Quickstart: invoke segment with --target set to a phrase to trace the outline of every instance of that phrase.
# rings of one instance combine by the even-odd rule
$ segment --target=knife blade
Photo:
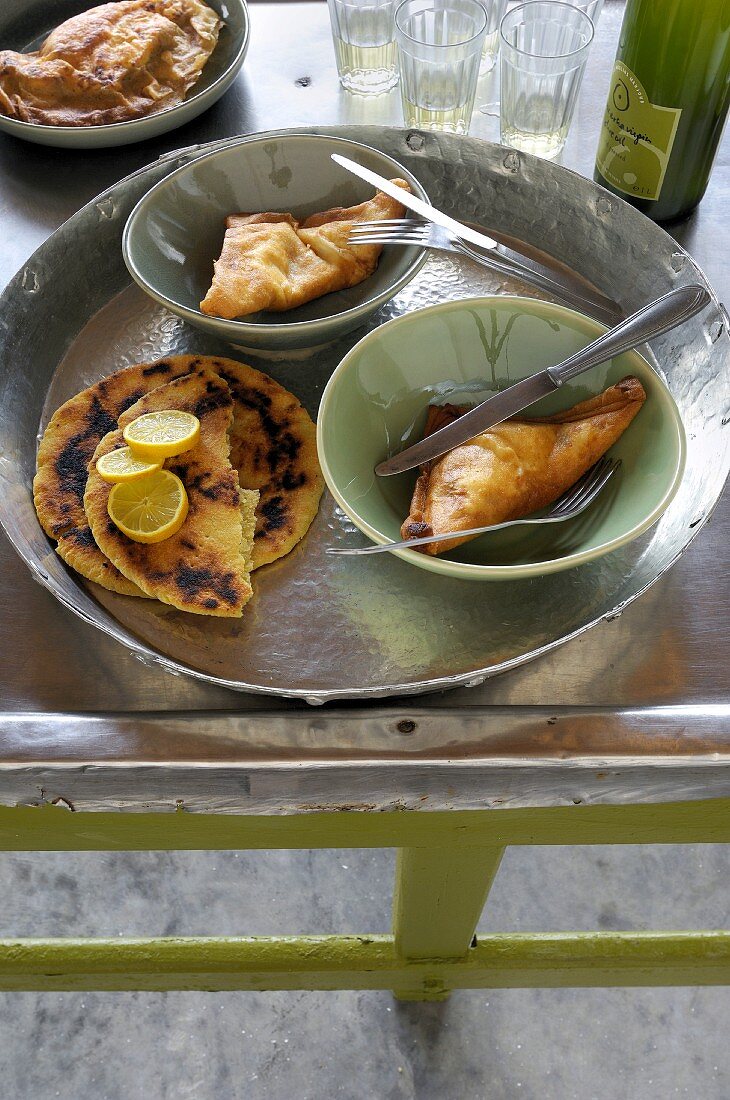
[[[334,153],[331,159],[353,174],[359,177],[427,220],[447,228],[462,240],[468,241],[482,248],[493,249],[498,248],[498,242],[486,235],[460,223],[414,195],[381,176],[344,156]]]
[[[454,421],[398,454],[382,462],[375,467],[375,473],[380,476],[388,476],[406,471],[442,455],[468,440],[505,420],[516,413],[556,390],[559,384],[547,368],[534,375],[511,386],[503,392],[484,401]]]

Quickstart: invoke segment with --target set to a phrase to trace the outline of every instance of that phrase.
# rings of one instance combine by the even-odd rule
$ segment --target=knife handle
[[[689,319],[708,305],[712,300],[710,294],[700,284],[692,284],[673,290],[643,307],[560,364],[548,368],[548,373],[558,386],[593,366],[600,364],[672,329]]]

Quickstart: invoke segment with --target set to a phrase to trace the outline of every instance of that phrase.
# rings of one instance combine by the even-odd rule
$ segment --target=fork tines
[[[589,469],[553,506],[550,511],[551,516],[573,511],[592,500],[602,489],[615,471],[621,464],[621,460],[612,460],[604,456]]]
[[[429,233],[429,226],[425,223],[416,222],[411,219],[384,219],[374,222],[353,223],[348,240],[348,244],[405,243],[425,243]]]

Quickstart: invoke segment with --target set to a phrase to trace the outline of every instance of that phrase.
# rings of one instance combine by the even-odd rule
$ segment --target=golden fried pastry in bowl
[[[522,519],[556,502],[615,444],[640,411],[647,395],[639,380],[630,374],[597,395],[550,416],[536,417],[519,414],[500,423],[422,466],[414,489],[409,514],[400,528],[403,539],[451,533]],[[429,405],[424,438],[457,419],[471,407],[449,405]],[[469,539],[456,537],[452,540],[422,546],[422,552],[438,555],[460,546]]]
[[[349,245],[348,240],[353,224],[402,218],[405,213],[403,204],[378,190],[373,198],[353,206],[321,211],[300,222],[289,213],[236,214],[228,216],[221,255],[215,263],[212,284],[200,305],[202,313],[232,320],[264,311],[288,312],[323,296],[354,287],[375,273],[383,248],[381,244]],[[391,181],[405,190],[411,190],[405,180],[398,179]]]
[[[685,435],[677,407],[663,380],[639,354],[632,351],[587,371],[535,405],[417,470],[390,477],[375,476],[374,466],[496,392],[568,357],[605,330],[599,323],[564,307],[526,298],[501,296],[445,303],[399,317],[364,337],[340,363],[324,390],[318,418],[317,446],[325,481],[341,508],[371,541],[382,544],[420,535],[456,532],[457,537],[435,546],[395,551],[406,562],[443,575],[474,580],[500,580],[535,577],[588,563],[636,538],[660,519],[679,487],[684,466]],[[621,460],[621,467],[598,498],[581,515],[558,525],[513,527],[464,541],[457,532],[524,516],[551,504],[604,453]]]
[[[49,5],[39,0],[30,0],[23,13],[22,31],[14,31],[12,23],[3,35],[3,21],[11,15],[4,8],[0,15],[0,40],[6,48],[0,51],[0,128],[33,142],[64,147],[90,148],[125,144],[159,135],[196,117],[224,93],[243,63],[248,43],[249,27],[245,0],[117,0],[94,6],[71,0]],[[38,30],[34,39],[27,38],[30,26]]]
[[[426,259],[426,250],[416,247],[348,246],[349,226],[355,221],[372,221],[403,216],[403,206],[347,173],[330,159],[331,152],[342,152],[428,201],[421,185],[401,164],[377,150],[346,139],[323,136],[270,133],[247,138],[207,154],[174,171],[146,194],[131,213],[122,238],[124,260],[135,281],[154,299],[191,324],[243,350],[277,354],[324,345],[358,327],[414,277]]]

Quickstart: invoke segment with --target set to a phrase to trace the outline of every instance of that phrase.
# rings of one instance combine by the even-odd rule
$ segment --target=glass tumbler
[[[487,21],[486,8],[477,0],[404,0],[396,10],[395,18],[404,120],[407,126],[466,134],[471,120]]]
[[[499,31],[500,24],[505,12],[507,0],[484,0],[484,4],[487,15],[487,25],[482,54],[482,61],[480,69],[480,75],[484,75],[490,72],[494,67],[498,57],[500,36]]]
[[[591,20],[595,29],[597,26],[603,6],[605,0],[570,0],[573,6],[577,7],[586,13]]]
[[[334,47],[340,83],[348,91],[364,95],[377,95],[391,90],[398,82],[398,75],[393,15],[394,0],[328,0]]]
[[[586,13],[573,5],[555,0],[532,0],[508,11],[500,25],[501,49],[501,92],[500,113],[502,142],[518,149],[549,159],[556,157],[563,149],[574,111],[594,30],[592,22]]]

